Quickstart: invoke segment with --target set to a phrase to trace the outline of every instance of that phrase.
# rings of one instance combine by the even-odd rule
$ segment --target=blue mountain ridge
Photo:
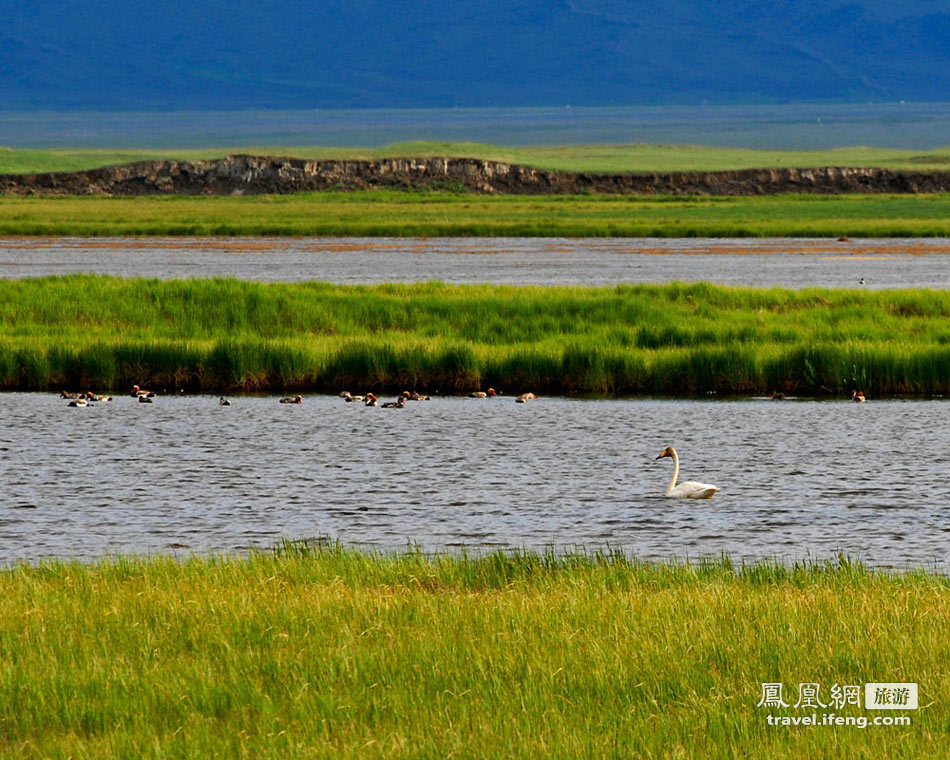
[[[907,3],[878,0],[766,0],[762,2],[695,0],[656,2],[605,0],[474,0],[454,4],[429,0],[353,0],[344,4],[299,0],[265,3],[244,0],[181,2],[50,0],[6,5],[0,11],[0,109],[298,108],[543,106],[547,105],[612,106],[642,104],[757,103],[884,100],[943,101],[950,99],[950,5],[946,0]]]

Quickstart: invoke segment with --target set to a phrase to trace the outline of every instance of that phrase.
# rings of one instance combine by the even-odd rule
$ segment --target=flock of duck
[[[60,394],[61,398],[69,399],[68,407],[85,407],[94,403],[100,403],[111,402],[113,398],[111,395],[99,394],[89,391],[78,393],[64,391]],[[153,399],[156,394],[152,391],[141,389],[138,385],[134,385],[130,394],[133,398],[137,398],[140,403],[153,403]]]
[[[414,391],[403,391],[395,401],[380,404],[378,396],[372,392],[361,395],[355,395],[346,390],[338,394],[347,403],[357,402],[369,407],[376,407],[402,409],[408,401],[429,401],[430,396]],[[69,399],[69,407],[84,407],[96,402],[112,402],[112,396],[99,394],[91,392],[73,393],[63,390],[60,398]],[[152,403],[156,394],[152,391],[141,388],[134,384],[129,395],[142,403]],[[476,391],[467,395],[472,398],[489,398],[500,396],[492,387],[485,391]],[[298,394],[294,396],[279,398],[279,404],[303,404],[303,396]],[[516,404],[539,398],[537,394],[530,392],[518,395],[515,399]],[[231,401],[224,397],[219,397],[219,406],[231,406]]]
[[[346,402],[351,403],[355,402],[362,403],[366,406],[380,406],[384,408],[403,408],[408,401],[430,401],[430,396],[413,391],[403,391],[394,402],[387,402],[380,405],[378,396],[372,392],[362,395],[354,395],[347,391],[343,391],[339,395]],[[483,399],[495,397],[499,395],[492,387],[485,391],[476,391],[467,395],[471,398]],[[538,398],[537,394],[530,392],[518,395],[515,399],[515,403],[525,403]],[[300,397],[298,396],[293,399],[281,399],[281,403],[301,403]]]

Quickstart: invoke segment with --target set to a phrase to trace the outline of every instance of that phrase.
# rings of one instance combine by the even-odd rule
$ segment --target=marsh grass
[[[602,196],[484,196],[452,192],[375,190],[367,191],[314,193],[277,196],[216,197],[149,196],[145,197],[46,197],[0,196],[0,235],[127,236],[131,235],[204,236],[401,236],[638,237],[933,237],[950,236],[950,194],[914,195],[797,195],[742,197]]]
[[[87,565],[59,561],[0,571],[0,754],[7,757],[220,757],[628,757],[685,758],[792,757],[913,758],[941,756],[948,726],[950,587],[946,577],[922,572],[876,572],[851,562],[791,566],[721,562],[648,564],[615,554],[549,555],[524,553],[466,556],[382,555],[323,545],[288,544],[274,553],[187,559],[118,558]],[[778,682],[793,700],[799,682],[819,682],[826,702],[832,685],[911,680],[920,683],[921,705],[909,727],[768,727],[765,709],[756,707],[763,682]],[[851,707],[832,712],[873,717],[874,713]],[[802,715],[790,707],[775,714]]]
[[[81,388],[127,388],[134,383],[194,390],[257,390],[424,389],[455,393],[489,385],[511,392],[686,395],[764,393],[775,390],[806,395],[842,394],[860,388],[873,395],[950,393],[950,295],[940,290],[893,291],[746,289],[703,284],[634,285],[609,288],[418,284],[340,286],[317,282],[264,284],[223,278],[167,281],[76,275],[0,281],[0,387],[10,389]]]
[[[413,141],[372,148],[301,146],[238,146],[203,149],[117,150],[100,149],[0,150],[0,173],[36,173],[80,170],[145,160],[208,160],[236,153],[321,159],[375,159],[391,157],[454,157],[492,160],[554,170],[606,173],[704,171],[787,167],[798,168],[828,166],[875,167],[914,171],[943,170],[950,168],[950,147],[926,151],[865,147],[853,147],[811,151],[781,151],[687,145],[615,144],[507,147],[475,143]]]

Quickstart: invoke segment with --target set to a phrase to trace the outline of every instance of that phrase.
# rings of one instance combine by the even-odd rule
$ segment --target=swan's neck
[[[668,495],[674,490],[678,478],[679,470],[679,460],[675,448],[672,453],[673,458],[674,462],[674,469],[672,478],[669,486],[665,494]]]

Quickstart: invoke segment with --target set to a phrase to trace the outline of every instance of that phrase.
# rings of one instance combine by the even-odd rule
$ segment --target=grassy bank
[[[86,236],[159,235],[433,236],[670,237],[838,237],[950,237],[950,194],[910,195],[719,197],[558,196],[554,197],[503,196],[492,197],[446,192],[365,191],[359,192],[240,197],[141,197],[137,198],[0,196],[0,235],[63,235]]]
[[[390,157],[466,157],[507,162],[554,170],[604,173],[710,171],[757,168],[834,166],[875,167],[915,171],[950,170],[950,147],[927,151],[858,147],[811,151],[775,151],[683,145],[583,145],[506,147],[474,143],[417,141],[389,145],[375,149],[344,147],[307,146],[237,146],[205,149],[125,150],[64,149],[46,150],[27,150],[0,148],[0,173],[35,173],[80,170],[144,160],[209,160],[237,153],[331,159],[374,159]]]
[[[945,291],[761,290],[694,284],[619,286],[615,288],[415,285],[338,286],[322,283],[266,284],[223,279],[167,281],[78,276],[0,281],[0,388],[129,388],[133,383],[197,390],[259,390],[422,389],[460,392],[491,385],[506,392],[653,394],[760,393],[778,390],[806,395],[841,394],[859,388],[873,394],[950,394],[950,294]]]
[[[87,565],[53,563],[0,571],[0,754],[7,757],[414,757],[608,757],[695,758],[781,757],[916,758],[941,756],[948,728],[950,587],[946,576],[876,573],[850,563],[791,568],[764,565],[736,568],[726,562],[689,566],[641,564],[618,557],[497,555],[475,558],[374,555],[331,549],[290,548],[245,559],[122,559]],[[820,683],[819,700],[828,704],[833,684],[918,681],[921,710],[909,711],[911,726],[768,726],[766,714],[803,716],[814,709],[758,708],[763,682],[782,682],[792,706],[801,682]],[[870,718],[887,713],[866,710],[863,705],[817,711]]]

